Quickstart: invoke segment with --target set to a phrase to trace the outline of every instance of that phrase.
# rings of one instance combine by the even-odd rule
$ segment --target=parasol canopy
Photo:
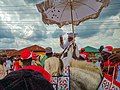
[[[44,23],[49,25],[50,24],[56,24],[60,27],[62,27],[62,26],[70,24],[75,25],[77,26],[80,23],[86,20],[90,19],[94,19],[98,17],[102,9],[108,5],[110,0],[45,0],[44,2],[37,4],[36,5],[39,12],[42,13],[42,19]]]

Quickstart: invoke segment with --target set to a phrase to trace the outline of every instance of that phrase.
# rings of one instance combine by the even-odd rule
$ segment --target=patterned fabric
[[[69,90],[69,77],[59,77],[58,80],[58,90]]]
[[[70,90],[70,72],[69,67],[67,67],[64,69],[63,76],[58,76],[54,77],[56,76],[52,77],[52,81],[51,81],[53,85],[54,89],[55,90]]]
[[[53,86],[54,90],[57,90],[58,84],[57,86],[58,82],[58,77],[52,77],[52,81],[51,82]]]
[[[65,76],[69,76],[70,74],[69,66],[67,67],[65,67],[63,72],[62,75]]]
[[[63,77],[52,77],[52,82],[54,89],[55,90],[69,90],[70,88],[70,84],[69,86],[70,82],[70,78],[69,77],[65,77],[61,76]]]
[[[54,90],[69,90],[69,80],[70,76],[69,78],[70,71],[69,73],[69,67],[67,67],[65,68],[63,73],[61,77],[60,75],[59,77],[59,72],[60,74],[61,75],[60,70],[59,70],[61,66],[60,65],[60,60],[58,58],[54,57],[51,57],[45,60],[45,66],[44,67],[46,71],[47,71],[53,76],[52,79],[51,83],[53,84]]]
[[[58,80],[57,82],[57,77],[52,77],[52,82],[51,80],[52,84],[57,84]]]
[[[103,79],[98,89],[99,90],[120,90],[120,82],[119,82],[114,79],[113,78],[113,77],[107,74],[105,74]]]

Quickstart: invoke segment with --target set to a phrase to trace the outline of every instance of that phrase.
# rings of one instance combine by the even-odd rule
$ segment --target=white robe
[[[73,41],[69,42],[68,41],[64,44],[59,46],[62,46],[60,47],[64,49],[64,52],[62,56],[61,57],[62,60],[65,67],[68,66],[69,66],[70,62],[73,58],[72,59],[74,48]],[[75,53],[78,58],[79,56],[79,51],[77,46],[76,44],[76,48]],[[66,53],[67,51],[67,57],[64,57],[64,53]]]

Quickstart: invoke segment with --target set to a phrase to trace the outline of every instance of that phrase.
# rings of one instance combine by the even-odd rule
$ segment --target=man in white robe
[[[74,58],[75,59],[79,59],[79,51],[77,45],[75,43],[75,34],[71,33],[67,33],[68,35],[68,39],[65,44],[63,41],[63,37],[61,35],[60,38],[60,45],[63,50],[64,48],[63,54],[62,52],[61,58],[64,64],[64,66],[69,66],[70,61]]]

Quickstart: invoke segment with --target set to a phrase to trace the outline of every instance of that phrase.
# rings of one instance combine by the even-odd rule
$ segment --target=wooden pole
[[[73,39],[73,43],[75,46],[75,33],[74,26],[73,21],[74,23],[73,12],[73,8],[72,1],[70,0],[70,4],[71,12],[71,21],[72,27]]]
[[[73,34],[74,34],[74,30],[73,17],[73,11],[72,13],[73,8],[72,1],[70,0],[71,13],[71,18],[72,30]]]

